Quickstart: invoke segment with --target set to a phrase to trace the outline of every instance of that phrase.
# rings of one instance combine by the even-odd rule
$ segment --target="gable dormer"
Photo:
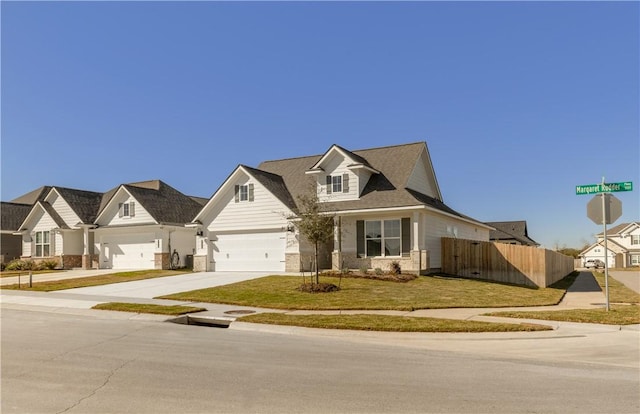
[[[304,174],[310,175],[315,177],[318,197],[323,202],[329,202],[353,200],[358,200],[364,188],[373,174],[379,174],[379,172],[369,164],[367,160],[335,144]]]

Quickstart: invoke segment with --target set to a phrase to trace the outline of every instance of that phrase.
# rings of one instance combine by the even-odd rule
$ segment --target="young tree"
[[[315,191],[298,197],[299,203],[298,219],[294,223],[301,235],[314,245],[315,263],[316,272],[315,277],[315,283],[319,284],[318,260],[320,244],[327,242],[333,237],[334,227],[334,216],[322,210],[322,206]]]

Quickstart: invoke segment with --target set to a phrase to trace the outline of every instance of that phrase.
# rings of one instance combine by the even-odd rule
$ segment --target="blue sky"
[[[7,201],[45,184],[103,192],[122,183],[159,178],[186,194],[209,197],[239,163],[256,167],[261,161],[324,153],[334,143],[353,150],[426,140],[445,202],[454,209],[482,221],[527,220],[530,236],[547,247],[579,247],[603,229],[586,218],[586,205],[592,196],[575,196],[575,184],[633,181],[635,191],[615,194],[624,204],[620,222],[640,220],[639,35],[639,2],[347,2],[1,2],[1,186],[2,201]]]

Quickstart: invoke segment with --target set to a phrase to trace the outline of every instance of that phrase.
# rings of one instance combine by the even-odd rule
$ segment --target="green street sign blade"
[[[633,191],[633,186],[632,182],[620,182],[618,183],[608,183],[596,184],[580,185],[576,186],[576,195],[585,195],[603,193],[614,192]]]

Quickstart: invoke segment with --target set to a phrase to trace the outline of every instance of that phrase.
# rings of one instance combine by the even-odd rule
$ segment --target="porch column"
[[[412,247],[410,252],[411,262],[411,268],[410,270],[414,273],[419,275],[425,266],[420,249],[420,212],[413,212],[411,219],[412,226],[411,227],[412,238],[411,239],[412,243]]]
[[[334,216],[334,246],[332,254],[332,270],[342,270],[342,245],[341,247],[342,240],[341,233],[342,235],[341,226],[341,216]]]
[[[83,245],[82,268],[84,269],[90,269],[92,263],[91,258],[89,254],[89,228],[85,226],[84,228],[83,226]]]

